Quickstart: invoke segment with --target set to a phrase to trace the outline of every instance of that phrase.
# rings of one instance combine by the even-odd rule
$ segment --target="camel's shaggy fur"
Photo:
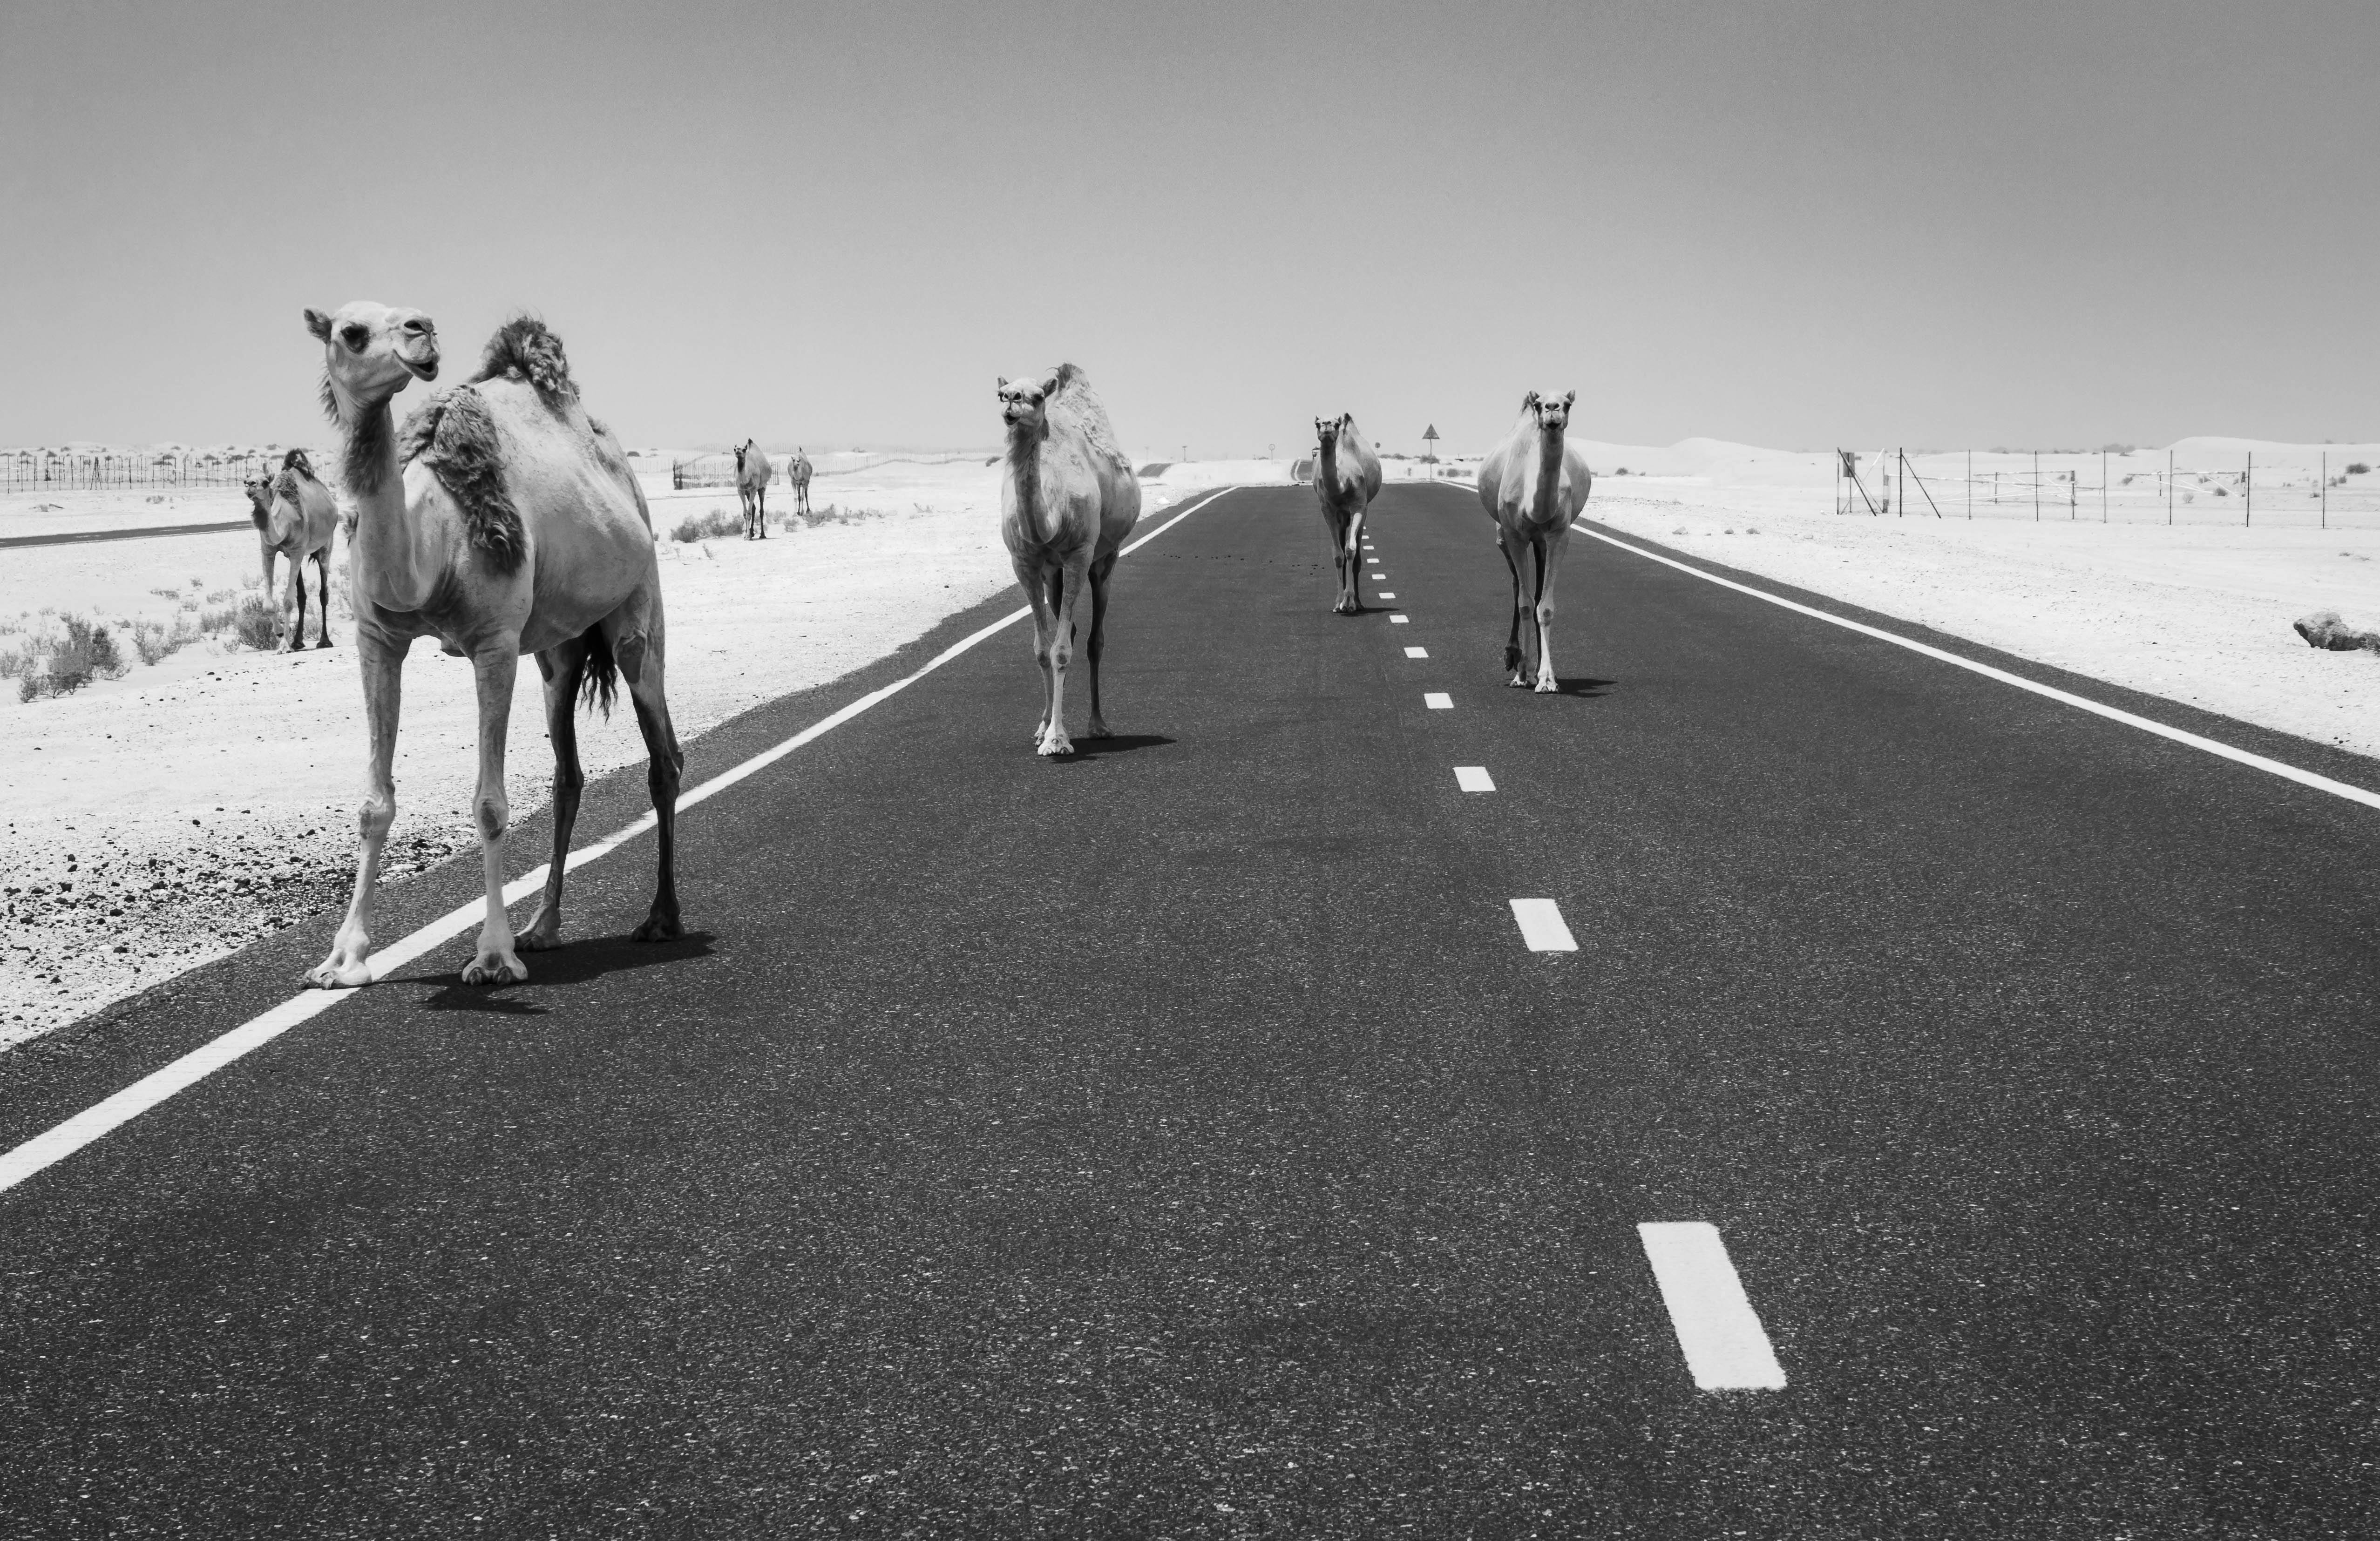
[[[550,406],[577,399],[578,393],[571,376],[561,340],[538,319],[522,314],[507,322],[492,336],[483,352],[480,367],[470,384],[500,378],[526,380]]]
[[[524,556],[525,540],[520,515],[505,485],[503,471],[504,453],[498,426],[477,391],[468,384],[435,394],[408,417],[400,436],[399,457],[401,465],[419,460],[436,474],[463,513],[471,543],[484,553],[497,573],[511,574]]]

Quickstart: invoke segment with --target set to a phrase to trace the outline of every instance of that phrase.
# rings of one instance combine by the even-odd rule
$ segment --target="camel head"
[[[1041,424],[1046,400],[1058,389],[1058,375],[1054,370],[1036,378],[1012,381],[1002,376],[998,382],[998,394],[1002,404],[1004,422],[1012,431],[1021,427],[1030,430]]]
[[[1315,425],[1318,446],[1326,448],[1334,446],[1336,441],[1351,419],[1347,415],[1342,414],[1339,419],[1316,419]]]
[[[1544,397],[1533,391],[1528,395],[1524,406],[1534,409],[1540,431],[1560,434],[1565,431],[1570,409],[1575,398],[1575,391],[1568,392],[1559,401]]]
[[[747,440],[746,445],[735,447],[734,452],[737,470],[740,474],[745,467],[748,449],[752,442]]]
[[[269,517],[273,495],[271,472],[243,478],[243,489],[252,506],[252,517],[261,523]]]
[[[323,401],[327,415],[339,421],[354,411],[382,405],[414,379],[435,380],[440,363],[434,324],[419,309],[391,308],[370,301],[354,301],[327,315],[309,308],[304,313],[309,331],[325,346]]]

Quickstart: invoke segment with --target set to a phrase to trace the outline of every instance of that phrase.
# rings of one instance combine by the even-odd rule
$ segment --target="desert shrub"
[[[177,615],[172,625],[144,620],[135,622],[129,626],[135,649],[143,663],[152,666],[199,637],[199,628],[186,617]]]
[[[21,702],[69,694],[97,678],[118,679],[128,672],[111,631],[100,622],[81,617],[63,616],[60,632],[27,639],[18,671]]]
[[[682,518],[671,535],[678,542],[691,542],[743,533],[744,522],[740,511],[731,512],[723,508],[714,507],[700,516],[689,515]]]
[[[279,619],[273,606],[261,595],[252,593],[242,597],[233,614],[231,628],[240,644],[256,650],[270,650],[278,641]]]
[[[2372,468],[2368,463],[2355,462],[2346,467],[2345,470],[2347,475],[2358,475],[2368,474]]]

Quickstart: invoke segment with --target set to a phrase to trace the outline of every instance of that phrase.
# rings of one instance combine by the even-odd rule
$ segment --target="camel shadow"
[[[1590,677],[1568,677],[1557,676],[1555,695],[1590,699],[1605,697],[1618,682],[1610,680]],[[1519,693],[1519,687],[1510,687]]]
[[[524,954],[531,977],[521,986],[482,986],[464,984],[458,972],[412,976],[388,982],[433,984],[440,987],[421,1002],[421,1009],[435,1012],[461,1012],[516,1016],[547,1015],[552,1008],[538,1001],[508,995],[505,991],[531,987],[565,987],[584,984],[607,975],[712,955],[714,935],[699,930],[665,942],[641,943],[623,935],[568,942],[557,949]]]
[[[1075,751],[1064,763],[1079,763],[1132,752],[1141,749],[1169,746],[1176,742],[1169,737],[1154,734],[1120,734],[1102,739],[1077,738],[1074,740]]]

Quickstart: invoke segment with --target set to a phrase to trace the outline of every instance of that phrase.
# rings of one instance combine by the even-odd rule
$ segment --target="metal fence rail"
[[[891,464],[938,465],[986,461],[996,456],[997,451],[989,449],[934,452],[853,453],[826,452],[811,460],[813,479],[856,473]],[[674,490],[715,487],[731,488],[736,485],[736,468],[732,452],[694,456],[671,462],[672,485]],[[783,477],[787,457],[772,455],[772,482]]]
[[[121,455],[93,452],[49,451],[0,451],[0,493],[151,488],[237,488],[249,477],[278,468],[284,451],[267,453],[230,456],[212,455]],[[310,451],[310,457],[321,466],[324,458]]]

